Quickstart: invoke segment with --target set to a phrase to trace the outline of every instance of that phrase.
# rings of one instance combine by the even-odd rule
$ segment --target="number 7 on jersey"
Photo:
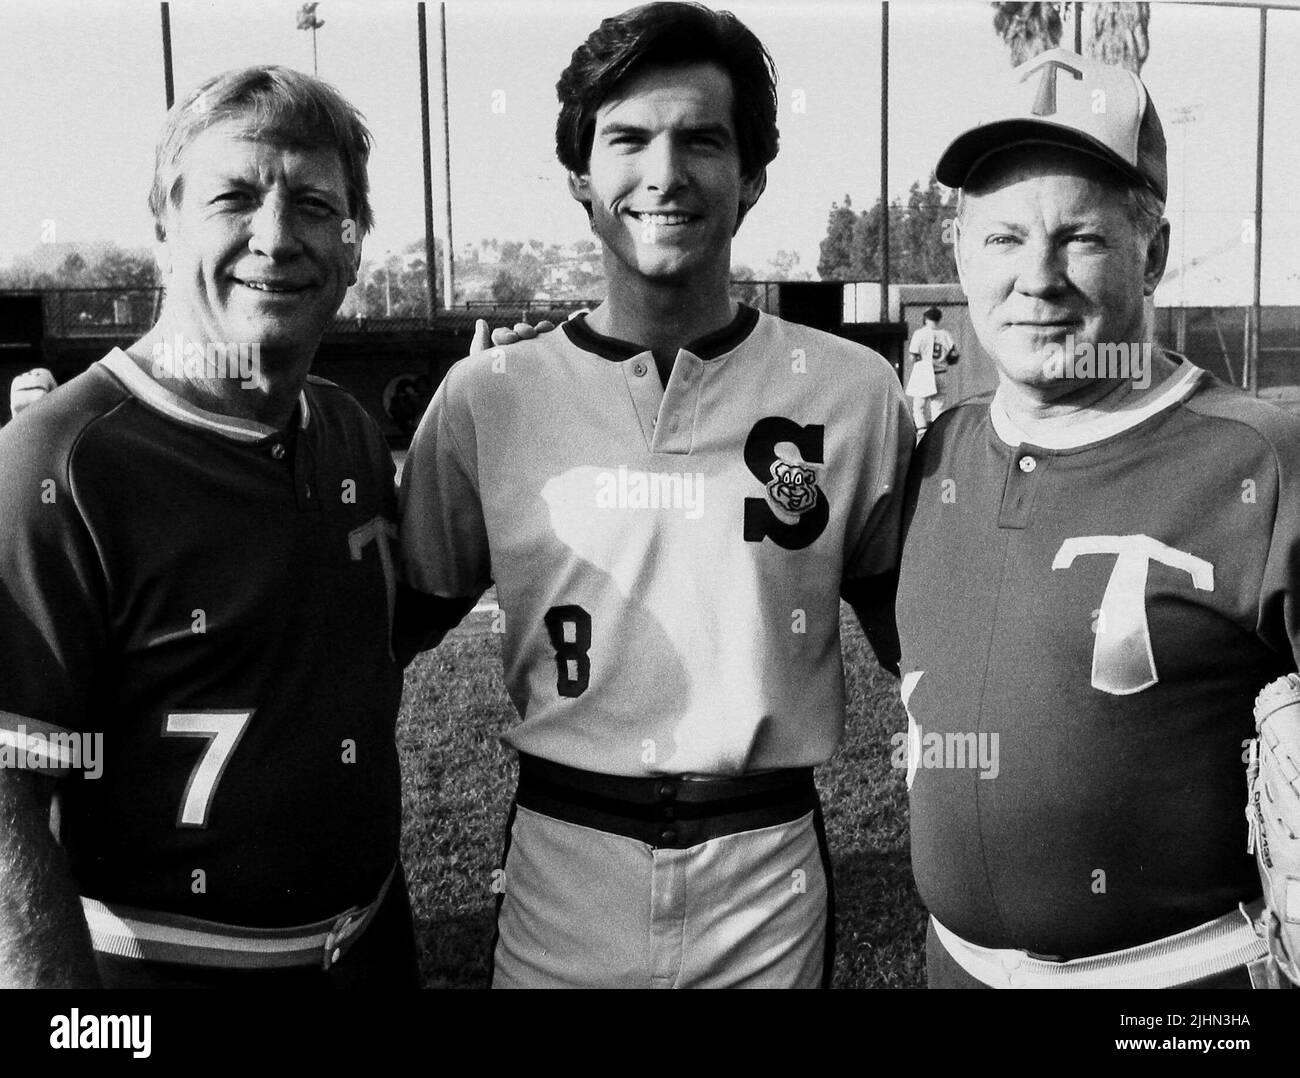
[[[254,712],[250,711],[217,711],[168,713],[163,736],[202,737],[210,740],[200,755],[189,778],[177,820],[177,826],[203,828],[207,826],[208,816],[218,783]]]

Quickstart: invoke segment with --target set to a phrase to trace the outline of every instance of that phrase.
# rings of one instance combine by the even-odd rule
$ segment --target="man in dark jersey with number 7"
[[[371,140],[357,112],[325,83],[273,66],[217,75],[178,101],[164,123],[151,198],[166,295],[159,323],[140,341],[113,352],[0,431],[0,961],[0,984],[11,986],[250,987],[415,986],[414,940],[399,860],[400,795],[394,733],[402,676],[390,647],[397,510],[391,456],[376,425],[345,390],[308,374],[320,339],[356,275],[361,241],[371,224],[365,169]]]
[[[404,469],[401,490],[404,576],[423,636],[408,647],[431,646],[493,581],[504,616],[505,683],[524,721],[505,736],[521,757],[494,948],[494,986],[817,986],[829,982],[833,956],[832,886],[812,768],[828,759],[842,737],[844,698],[838,621],[841,594],[856,608],[883,662],[896,660],[891,614],[900,521],[899,497],[915,432],[892,368],[873,351],[734,303],[727,293],[732,235],[760,195],[777,148],[775,75],[763,45],[731,15],[688,4],[650,4],[605,21],[576,52],[559,82],[558,155],[602,245],[609,295],[597,309],[545,337],[479,353],[454,366],[423,419]]]

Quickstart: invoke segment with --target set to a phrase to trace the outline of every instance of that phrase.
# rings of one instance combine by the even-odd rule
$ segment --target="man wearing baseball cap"
[[[939,181],[960,189],[956,257],[976,335],[998,368],[998,389],[945,411],[922,441],[909,478],[898,616],[909,733],[908,778],[914,874],[930,914],[927,973],[931,987],[1245,987],[1265,949],[1254,930],[1261,889],[1247,845],[1243,746],[1254,733],[1250,703],[1264,683],[1298,665],[1300,616],[1295,600],[1300,547],[1300,421],[1238,392],[1153,342],[1148,302],[1163,274],[1168,250],[1165,143],[1155,106],[1139,78],[1122,69],[1054,49],[1013,71],[987,121],[955,138],[937,165]]]

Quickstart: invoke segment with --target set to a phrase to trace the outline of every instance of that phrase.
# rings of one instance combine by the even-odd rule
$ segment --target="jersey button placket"
[[[655,452],[662,453],[687,454],[691,451],[694,422],[702,380],[701,361],[689,352],[682,351],[678,354],[661,406],[666,422],[662,427],[656,427]]]
[[[662,391],[654,374],[648,353],[631,358],[619,364],[647,447],[652,446],[655,435],[656,418],[662,401]]]
[[[998,521],[998,527],[1021,529],[1028,528],[1035,494],[1045,472],[1047,459],[1043,451],[1022,446],[1014,450],[1008,462]]]
[[[294,457],[294,481],[296,498],[299,510],[321,511],[320,499],[317,495],[319,484],[315,456],[305,431],[300,431]]]

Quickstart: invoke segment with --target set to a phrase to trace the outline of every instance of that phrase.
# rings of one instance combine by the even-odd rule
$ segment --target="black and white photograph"
[[[1156,996],[1165,989],[1294,990],[1300,982],[1300,146],[1300,6],[1260,2],[987,3],[982,0],[738,0],[734,3],[416,0],[0,0],[0,540],[0,987],[148,991],[64,996],[26,1020],[41,1051],[145,1058],[187,988],[302,999],[337,988],[364,999],[434,989],[868,988],[902,1022],[906,989],[1123,989],[1029,1012],[1078,1011],[1087,1045],[1039,1029],[1062,1054],[1249,1056],[1265,1042],[1253,1007],[1285,1013],[1285,997]]]

